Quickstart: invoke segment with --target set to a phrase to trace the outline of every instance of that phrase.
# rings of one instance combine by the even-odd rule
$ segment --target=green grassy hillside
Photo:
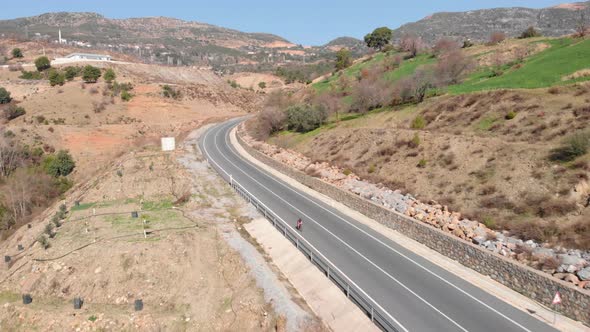
[[[450,93],[457,94],[496,89],[530,89],[569,84],[582,81],[590,80],[590,75],[573,79],[567,79],[568,76],[585,69],[590,69],[590,39],[576,40],[569,38],[549,39],[533,40],[529,42],[522,41],[523,45],[539,43],[544,43],[550,45],[547,49],[526,58],[522,61],[512,61],[498,68],[490,66],[481,66],[472,73],[460,84],[452,85],[447,88]],[[429,54],[423,54],[413,59],[403,61],[398,68],[391,70],[384,70],[382,74],[384,79],[394,82],[410,76],[420,67],[436,64],[438,60]],[[376,66],[386,67],[384,62],[391,61],[402,54],[393,51],[385,54],[379,53],[368,59],[356,63],[341,73],[353,79],[359,76],[361,71]],[[312,85],[313,89],[320,94],[330,90],[332,86],[337,88],[337,82],[340,74],[337,73],[322,81]],[[484,51],[477,56],[493,53],[495,51]],[[498,76],[494,76],[493,72],[503,72]]]
[[[494,89],[510,89],[523,88],[527,89],[549,87],[555,85],[563,85],[590,79],[590,75],[573,80],[566,80],[567,76],[584,69],[590,69],[590,40],[575,41],[568,38],[562,39],[546,40],[542,42],[550,43],[551,47],[524,60],[523,64],[517,65],[513,64],[506,66],[503,76],[491,77],[491,67],[486,67],[471,75],[466,81],[461,84],[449,87],[449,91],[456,94]]]

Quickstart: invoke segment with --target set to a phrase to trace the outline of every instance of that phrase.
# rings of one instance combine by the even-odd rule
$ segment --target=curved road
[[[210,128],[201,138],[200,147],[206,157],[221,168],[220,175],[228,180],[229,174],[244,187],[283,219],[294,223],[300,217],[305,221],[302,236],[358,285],[395,319],[398,331],[556,331],[552,327],[422,258],[361,223],[343,214],[326,204],[293,188],[242,158],[229,143],[229,132],[243,119],[234,119]]]

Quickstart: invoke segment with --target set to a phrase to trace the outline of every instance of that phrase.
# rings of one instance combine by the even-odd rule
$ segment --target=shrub
[[[27,80],[39,80],[43,79],[43,75],[39,72],[37,71],[22,71],[20,76],[19,77],[19,78]]]
[[[493,218],[489,216],[484,216],[482,219],[482,223],[487,227],[491,229],[494,229],[496,225],[496,224]],[[495,232],[490,232],[486,233],[486,240],[495,240],[496,234]]]
[[[420,145],[421,141],[419,136],[417,132],[416,132],[411,140],[408,142],[408,146],[412,148],[416,148]]]
[[[65,82],[65,75],[62,73],[56,70],[51,70],[48,75],[48,79],[51,86],[57,86],[55,85],[63,86]]]
[[[53,232],[53,227],[54,227],[52,223],[48,223],[44,228],[44,233],[48,235],[50,237],[54,237],[52,236]]]
[[[38,71],[40,72],[48,69],[51,68],[51,64],[49,59],[45,56],[41,56],[35,60],[35,65]]]
[[[47,157],[43,160],[43,168],[46,173],[54,177],[65,176],[69,175],[73,171],[75,167],[75,163],[69,152],[65,150],[60,150],[56,155],[52,155]]]
[[[180,99],[182,96],[181,92],[175,89],[169,85],[163,85],[162,88],[162,94],[165,98]],[[263,83],[265,82],[260,82]]]
[[[1,87],[0,88],[0,104],[5,104],[10,103],[12,99],[11,96],[10,92],[8,92],[5,88]]]
[[[99,68],[91,66],[92,65],[86,65],[82,70],[82,79],[87,83],[96,83],[97,81],[101,76],[101,71]]]
[[[327,118],[327,113],[324,107],[318,106],[311,106],[307,104],[302,105],[297,105],[289,107],[286,111],[287,119],[287,125],[288,129],[298,132],[308,132],[317,128],[324,124],[324,123]]]
[[[74,183],[73,181],[68,179],[68,178],[62,176],[62,177],[57,178],[55,179],[53,184],[57,191],[59,195],[63,194],[73,187]]]
[[[116,74],[113,69],[110,68],[105,71],[104,78],[105,82],[109,83],[113,82],[116,78]]]
[[[50,246],[50,244],[48,238],[43,235],[40,235],[37,239],[37,240],[44,249],[48,249]]]
[[[232,88],[238,88],[241,86],[234,80],[228,80],[228,82]]]
[[[100,103],[94,102],[93,103],[93,111],[96,113],[100,113],[106,109],[106,104],[104,101]]]
[[[422,159],[418,162],[417,167],[421,168],[425,168],[427,164],[427,160],[423,159]]]
[[[110,84],[110,88],[112,92],[113,96],[117,96],[123,92],[123,91],[127,91],[128,92],[132,90],[133,90],[133,85],[130,83],[119,83],[115,81],[111,86]]]
[[[24,108],[13,105],[11,105],[3,110],[4,116],[9,121],[26,114],[26,112]]]
[[[36,120],[38,124],[42,124],[42,123],[46,122],[46,118],[42,115],[38,115],[35,117],[35,121]]]
[[[421,115],[419,115],[415,117],[411,124],[411,128],[414,129],[422,129],[426,126],[426,122],[425,118]]]
[[[51,222],[56,226],[54,227],[59,227],[61,226],[61,222],[60,217],[57,213],[52,217]]]
[[[567,162],[572,161],[578,157],[586,154],[590,146],[590,131],[585,131],[583,132],[579,132],[574,134],[565,140],[561,146],[552,150],[550,154],[550,160],[555,161]]]
[[[542,35],[532,26],[531,26],[526,29],[526,30],[522,32],[521,36],[519,38],[523,39],[528,38],[538,37]]]
[[[260,89],[265,89],[267,87],[266,82],[260,82],[259,81],[258,86]]]
[[[19,48],[14,48],[11,53],[13,58],[23,58],[24,55],[23,54],[22,50]]]
[[[506,121],[507,120],[511,120],[515,118],[517,114],[516,112],[512,111],[508,112],[505,116]]]
[[[79,67],[69,66],[64,69],[65,77],[68,81],[72,81],[75,77],[80,75],[81,70]]]
[[[132,99],[133,95],[127,91],[122,91],[121,94],[121,99],[126,102],[130,101]]]

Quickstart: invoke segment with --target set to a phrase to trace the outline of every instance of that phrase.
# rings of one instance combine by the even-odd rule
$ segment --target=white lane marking
[[[383,312],[401,328],[404,332],[408,332],[410,331],[396,319],[387,311],[375,300],[370,296],[359,286],[333,263],[326,257],[316,248],[310,243],[296,232],[290,224],[289,224],[276,213],[265,205],[264,203],[260,202],[265,208],[282,221],[283,224],[287,227],[289,227],[296,236],[301,237],[304,242],[316,252],[320,254],[322,258],[328,262],[332,266],[353,285],[369,299]],[[209,160],[213,162],[217,167],[228,176],[232,176],[224,169],[211,157],[206,148],[206,141],[208,137],[211,130],[206,133],[203,139],[203,149]],[[240,187],[253,197],[255,197],[251,193],[240,184]],[[216,146],[217,150],[219,151],[218,147]],[[236,181],[238,184],[240,183]]]
[[[275,196],[289,206],[303,215],[343,244],[381,272],[386,276],[402,287],[432,309],[463,331],[468,332],[468,330],[463,327],[458,323],[444,313],[419,295],[379,266],[332,232],[320,224],[304,212],[291,204],[242,170],[225,156],[221,151],[217,143],[217,133],[214,137],[215,148],[219,151],[220,155],[236,168],[263,188]]]
[[[270,179],[305,199],[353,227],[367,236],[416,265],[447,284],[459,291],[463,294],[487,308],[502,317],[509,321],[523,330],[529,332],[533,332],[511,318],[500,312],[487,304],[441,276],[409,257],[390,246],[374,236],[331,211],[322,206],[289,186],[284,184],[280,181],[275,180],[274,178],[267,174],[258,167],[247,160],[232,152],[233,154],[251,166]],[[232,145],[227,142],[227,136],[226,138],[226,144]]]

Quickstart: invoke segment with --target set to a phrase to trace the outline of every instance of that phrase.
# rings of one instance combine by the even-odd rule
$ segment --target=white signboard
[[[175,138],[173,137],[162,137],[161,140],[162,151],[174,151],[175,149]]]

